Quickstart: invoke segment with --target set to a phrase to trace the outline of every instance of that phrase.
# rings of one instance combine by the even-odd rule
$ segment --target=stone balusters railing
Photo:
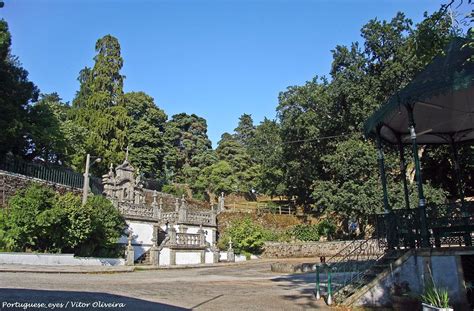
[[[172,248],[205,248],[206,246],[205,231],[200,228],[197,233],[176,232],[175,227],[170,227],[168,231],[168,235],[169,239],[167,245]]]
[[[153,195],[153,202],[150,206],[143,203],[138,204],[128,201],[123,201],[113,200],[114,204],[126,218],[132,218],[155,221],[162,224],[168,223],[169,224],[184,224],[210,226],[216,226],[216,217],[220,206],[214,207],[209,211],[204,211],[192,210],[188,208],[185,198],[176,199],[174,211],[166,212],[163,209],[163,202],[161,198],[158,203],[156,190]],[[221,202],[224,202],[222,197]]]

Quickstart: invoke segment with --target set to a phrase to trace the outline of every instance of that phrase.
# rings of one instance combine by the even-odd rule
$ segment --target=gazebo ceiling
[[[404,88],[396,94],[367,120],[365,127],[366,136],[373,136],[380,126],[380,135],[383,140],[397,145],[399,138],[403,144],[411,143],[409,128],[409,115],[408,110],[412,110],[416,126],[417,142],[421,144],[445,144],[453,142],[465,142],[474,141],[474,61],[468,59],[474,55],[473,50],[467,44],[473,39],[455,38],[447,47],[444,54],[438,56]]]

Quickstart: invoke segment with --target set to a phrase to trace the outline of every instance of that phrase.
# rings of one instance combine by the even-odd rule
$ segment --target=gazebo
[[[433,244],[440,246],[440,236],[456,236],[463,241],[465,245],[472,245],[471,234],[474,230],[474,225],[470,220],[474,218],[474,205],[464,201],[462,176],[458,160],[458,144],[471,144],[474,140],[474,58],[473,39],[456,37],[452,40],[445,49],[443,54],[439,55],[407,85],[396,94],[367,120],[364,127],[366,137],[375,138],[377,142],[379,166],[383,191],[385,233],[389,248],[398,247],[403,239],[406,246],[416,246],[429,247]],[[451,146],[459,194],[460,202],[441,207],[430,206],[425,199],[417,144],[447,144]],[[383,152],[383,143],[399,146],[401,174],[404,186],[406,208],[402,210],[392,210],[388,201]],[[404,154],[404,145],[411,145],[414,160],[418,194],[418,209],[410,209]],[[400,229],[396,226],[406,226]]]

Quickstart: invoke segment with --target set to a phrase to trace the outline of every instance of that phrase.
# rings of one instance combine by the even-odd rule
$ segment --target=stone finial
[[[233,245],[232,238],[229,238],[229,250],[233,250]]]
[[[184,209],[186,201],[185,199],[185,195],[183,194],[181,198],[181,205]]]
[[[133,238],[133,233],[132,229],[129,229],[128,238],[128,246],[130,247],[133,245],[131,245]]]
[[[163,202],[162,197],[160,197],[159,202],[159,209],[162,210],[163,208]]]
[[[177,199],[176,197],[175,204],[175,211],[177,212],[178,211],[180,206],[179,201],[178,197]]]
[[[127,144],[126,151],[125,159],[124,163],[125,161],[128,162],[129,152],[129,147]]]
[[[153,200],[152,204],[155,205],[157,204],[156,197],[157,199],[157,192],[155,189],[153,192]],[[160,199],[161,201],[161,198]]]

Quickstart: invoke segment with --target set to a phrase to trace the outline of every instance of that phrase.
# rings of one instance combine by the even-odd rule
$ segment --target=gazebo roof
[[[438,56],[405,87],[396,94],[384,105],[377,110],[365,123],[364,130],[366,136],[371,136],[375,134],[377,127],[380,127],[380,137],[388,143],[397,144],[400,137],[402,143],[409,143],[410,141],[408,109],[412,109],[416,126],[417,142],[421,144],[444,144],[452,142],[466,142],[474,140],[474,60],[472,59],[474,50],[468,43],[474,43],[472,39],[458,37],[452,40],[446,48],[443,54]]]

